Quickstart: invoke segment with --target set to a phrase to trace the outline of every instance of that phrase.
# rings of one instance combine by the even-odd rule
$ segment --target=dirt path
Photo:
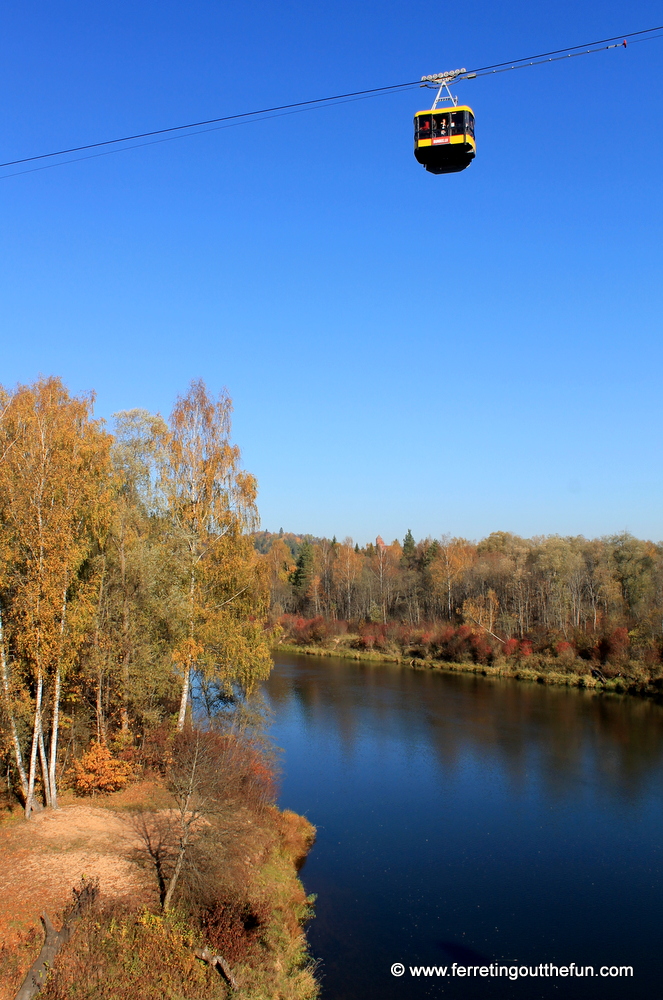
[[[84,877],[98,877],[102,896],[120,898],[129,896],[150,902],[150,893],[144,876],[130,860],[131,854],[139,843],[128,816],[105,809],[71,804],[53,812],[46,810],[33,816],[29,823],[16,821],[0,829],[0,940],[6,945],[31,926],[39,925],[39,915],[45,909],[52,917],[71,901],[71,889]]]

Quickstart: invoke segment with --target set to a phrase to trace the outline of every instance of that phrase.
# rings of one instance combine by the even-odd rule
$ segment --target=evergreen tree
[[[304,597],[310,584],[313,570],[314,552],[312,545],[308,541],[304,541],[301,547],[299,555],[297,559],[295,569],[291,575],[290,580],[297,595],[300,598]]]
[[[403,542],[402,552],[403,562],[406,566],[411,567],[414,565],[416,554],[416,546],[414,538],[410,529],[409,528]]]

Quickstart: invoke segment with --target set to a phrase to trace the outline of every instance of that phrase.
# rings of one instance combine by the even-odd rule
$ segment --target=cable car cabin
[[[475,156],[476,147],[474,131],[474,115],[470,107],[464,106],[416,112],[414,120],[415,131],[414,154],[418,162],[430,172],[440,174],[460,171],[466,168]]]

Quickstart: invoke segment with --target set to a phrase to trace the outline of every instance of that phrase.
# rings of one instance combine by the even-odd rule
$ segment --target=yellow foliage
[[[499,601],[495,592],[493,589],[489,589],[486,596],[481,595],[475,600],[468,599],[463,602],[462,612],[465,623],[472,623],[476,624],[492,633],[499,608]]]

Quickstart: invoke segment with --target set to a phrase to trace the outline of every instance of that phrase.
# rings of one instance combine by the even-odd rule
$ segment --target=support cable
[[[129,149],[182,137],[284,115],[400,92],[413,87],[422,85],[422,81],[438,79],[448,74],[436,74],[411,81],[354,92],[304,101],[179,125],[66,148],[0,163],[0,168],[20,165],[75,153],[147,139],[153,141],[124,147]],[[600,45],[606,48],[616,48],[625,44],[628,38],[636,42],[662,36],[652,33],[663,31],[663,25],[655,27],[535,55],[469,70],[454,71],[449,75],[455,78],[455,82],[550,62],[576,55],[582,55],[605,50],[591,47]],[[80,157],[47,165],[54,166],[60,163],[71,163],[122,150],[116,148],[86,157]],[[32,168],[6,175],[2,179],[44,168]],[[163,139],[154,139],[158,136],[168,137]]]

